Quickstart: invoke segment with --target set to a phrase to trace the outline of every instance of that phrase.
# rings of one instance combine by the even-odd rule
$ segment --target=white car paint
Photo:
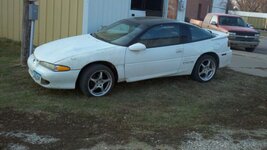
[[[62,89],[74,89],[80,72],[84,67],[91,63],[102,61],[112,64],[116,69],[118,76],[118,82],[131,82],[160,77],[182,75],[190,75],[196,62],[201,55],[205,53],[212,52],[218,55],[220,61],[219,68],[224,67],[230,64],[232,55],[232,52],[228,46],[228,42],[227,35],[219,32],[213,31],[217,36],[212,39],[196,42],[184,44],[154,48],[149,48],[142,51],[132,51],[127,47],[113,45],[97,39],[89,35],[83,35],[59,40],[42,45],[35,50],[34,54],[30,56],[28,60],[29,72],[35,81],[42,86],[47,88]],[[39,64],[40,61],[43,61],[55,64],[67,66],[71,68],[71,70],[66,72],[54,72],[44,67]],[[51,83],[47,85],[41,83],[41,80],[35,77],[36,73],[44,79],[49,81]]]
[[[183,52],[183,45],[175,45],[171,46],[159,47],[153,48],[149,48],[143,51],[138,52],[134,51],[126,50],[125,63],[125,71],[126,81],[129,82],[147,79],[163,76],[166,76],[172,74],[177,74],[182,60]]]

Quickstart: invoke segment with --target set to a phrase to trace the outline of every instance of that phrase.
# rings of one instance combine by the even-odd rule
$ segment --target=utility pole
[[[27,61],[29,54],[30,39],[31,23],[29,19],[29,7],[30,1],[28,0],[23,0],[23,12],[22,29],[22,34],[21,51],[21,64],[22,66],[26,66],[27,65]]]
[[[231,0],[227,0],[226,9],[226,14],[230,13],[229,12],[229,11],[231,4]]]

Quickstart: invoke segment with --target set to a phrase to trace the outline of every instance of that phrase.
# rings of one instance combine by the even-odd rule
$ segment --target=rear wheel
[[[87,67],[83,72],[82,72],[80,77],[79,84],[80,90],[87,96],[92,96],[99,97],[109,94],[112,89],[114,85],[115,81],[114,73],[113,73],[111,69],[104,65],[98,64]]]
[[[193,79],[200,82],[207,82],[211,80],[212,80],[215,75],[217,70],[217,66],[218,66],[216,61],[215,58],[209,55],[203,55],[201,58],[200,57],[196,63],[191,76],[192,76]]]

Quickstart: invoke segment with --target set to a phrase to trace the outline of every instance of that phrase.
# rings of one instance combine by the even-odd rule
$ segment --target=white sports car
[[[34,54],[29,57],[28,62],[29,72],[34,81],[44,87],[55,89],[74,89],[78,86],[84,94],[88,96],[103,96],[109,93],[117,82],[131,82],[161,77],[184,75],[191,75],[193,79],[202,82],[207,82],[211,80],[216,73],[217,69],[229,65],[231,61],[232,53],[228,45],[228,39],[226,34],[214,31],[210,31],[185,23],[167,19],[151,17],[135,18],[122,20],[111,25],[91,35],[84,35],[63,39],[48,43],[36,48]]]

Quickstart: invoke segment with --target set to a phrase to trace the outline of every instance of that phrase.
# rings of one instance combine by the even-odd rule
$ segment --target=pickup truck
[[[231,49],[235,48],[240,49],[245,49],[246,51],[253,52],[257,46],[258,46],[260,41],[259,39],[260,35],[259,32],[254,29],[243,20],[240,16],[234,15],[215,13],[210,13],[205,17],[204,21],[197,20],[193,19],[190,20],[190,23],[194,24],[203,28],[224,32],[228,34],[229,41],[229,45]]]

